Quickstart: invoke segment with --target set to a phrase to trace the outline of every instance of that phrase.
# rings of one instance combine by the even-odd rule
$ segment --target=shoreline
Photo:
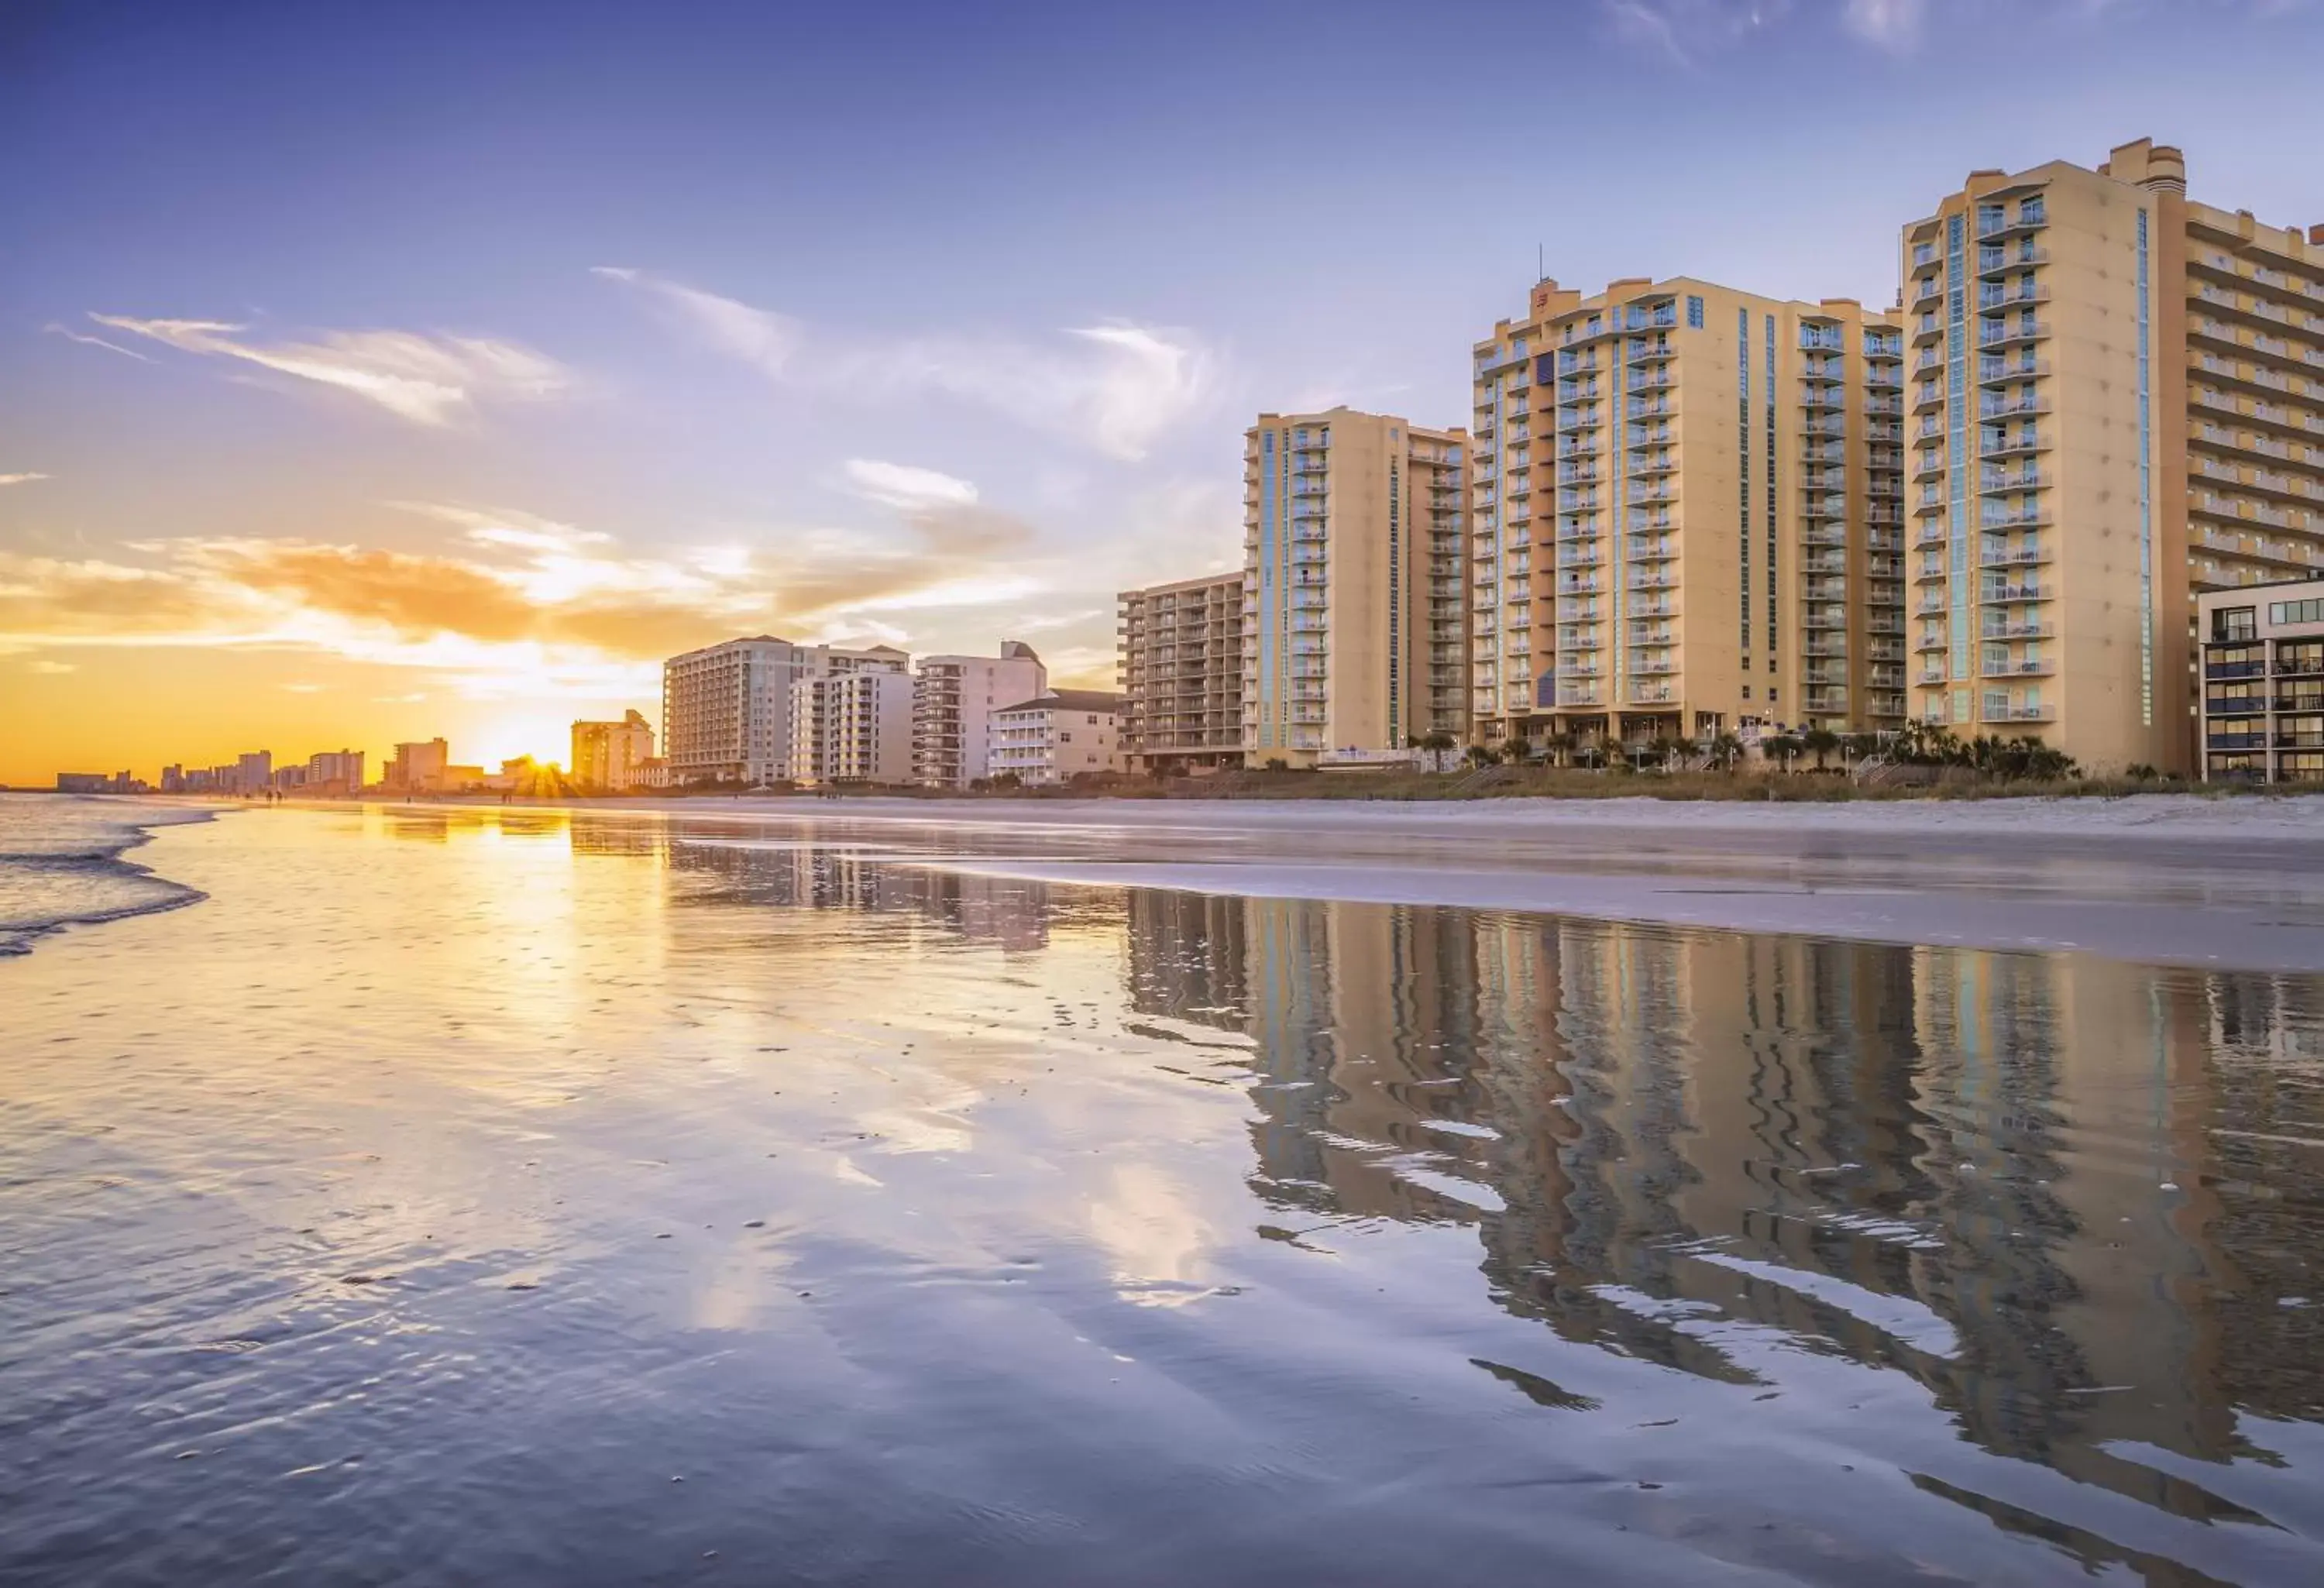
[[[1531,837],[1574,832],[1641,832],[1683,843],[1699,834],[1959,836],[1964,838],[2085,838],[2115,842],[2257,843],[2314,845],[2324,861],[2324,792],[2227,800],[2185,792],[2098,797],[2028,796],[1967,800],[1691,801],[1636,795],[1589,799],[1520,797],[1457,801],[1087,799],[848,796],[834,802],[806,796],[652,796],[576,799],[447,796],[405,802],[385,799],[286,800],[298,808],[565,811],[584,816],[636,815],[749,823],[844,821],[1027,829],[1066,827],[1122,831],[1197,832],[1231,829]]]
[[[42,939],[80,927],[91,927],[184,909],[208,900],[208,892],[159,873],[154,867],[124,858],[130,852],[153,843],[160,830],[208,824],[217,819],[217,810],[177,808],[182,814],[171,816],[154,811],[141,817],[128,800],[117,797],[50,794],[49,798],[125,808],[112,836],[119,840],[77,849],[0,854],[0,867],[13,866],[23,872],[61,871],[93,872],[141,882],[169,891],[166,895],[137,902],[0,921],[0,960],[29,956]]]

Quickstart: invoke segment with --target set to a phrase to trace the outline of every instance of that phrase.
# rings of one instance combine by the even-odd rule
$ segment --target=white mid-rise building
[[[664,665],[662,725],[667,780],[675,786],[698,782],[770,783],[803,776],[793,763],[792,696],[797,686],[809,679],[859,671],[900,672],[909,665],[906,653],[885,646],[857,651],[760,636],[732,641],[671,658]]]
[[[1100,691],[1064,690],[1010,705],[991,714],[991,775],[1012,775],[1027,786],[1063,783],[1078,775],[1120,771],[1119,728],[1121,697]]]
[[[989,727],[991,713],[1002,706],[1038,697],[1047,691],[1047,668],[1030,647],[1018,641],[1005,641],[997,657],[943,655],[922,658],[917,666],[913,718],[915,776],[923,786],[961,789],[988,774]]]
[[[798,782],[817,786],[841,782],[866,782],[901,785],[913,781],[913,684],[905,653],[881,649],[886,659],[877,665],[858,666],[800,680],[790,691],[789,776]]]

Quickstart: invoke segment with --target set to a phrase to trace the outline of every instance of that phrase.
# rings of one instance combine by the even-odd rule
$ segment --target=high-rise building
[[[449,764],[447,742],[440,737],[429,741],[398,743],[383,772],[383,784],[388,792],[413,793],[438,791],[446,787]]]
[[[1119,743],[1125,770],[1149,774],[1169,770],[1200,771],[1242,765],[1243,609],[1244,575],[1238,570],[1120,593],[1118,670],[1123,689]]]
[[[309,789],[332,793],[356,794],[364,785],[366,752],[349,750],[318,752],[309,757],[306,769],[306,784]]]
[[[1310,414],[1263,414],[1246,434],[1243,744],[1249,760],[1311,764],[1330,751],[1390,751],[1434,731],[1461,734],[1468,724],[1460,671],[1467,645],[1466,605],[1459,586],[1468,438],[1466,431],[1423,429],[1399,417],[1362,413],[1342,407]]]
[[[856,781],[903,786],[913,781],[913,683],[905,652],[877,648],[862,655],[879,660],[802,679],[790,689],[791,740],[788,755],[789,777],[808,786]]]
[[[571,725],[569,777],[584,788],[615,792],[626,791],[645,784],[647,762],[653,759],[653,729],[642,714],[632,708],[619,721],[576,721]]]
[[[866,669],[889,671],[906,660],[904,653],[884,646],[858,652],[762,636],[731,641],[672,658],[664,663],[662,728],[669,783],[730,782],[760,785],[800,776],[791,762],[793,687],[807,679]]]
[[[248,794],[264,791],[272,786],[273,768],[272,752],[262,751],[255,752],[244,752],[238,756],[234,776],[236,791]]]
[[[917,664],[914,691],[913,726],[915,776],[921,785],[961,789],[989,773],[989,718],[996,708],[1042,695],[1047,689],[1047,669],[1034,651],[1021,642],[1005,641],[997,657],[941,655],[924,657]]]
[[[1480,741],[1680,742],[1753,725],[1873,731],[1899,726],[1905,707],[1901,537],[1901,334],[1895,317],[1847,300],[1780,301],[1692,279],[1617,281],[1592,297],[1545,279],[1533,289],[1525,319],[1501,322],[1475,350],[1471,572],[1471,711]]]
[[[2058,161],[2014,174],[1982,170],[1902,234],[1913,375],[1915,716],[1966,734],[2032,732],[2094,768],[2143,762],[2179,771],[2190,766],[2190,626],[2195,591],[2295,577],[2324,567],[2324,230],[2276,227],[2188,198],[2181,152],[2144,140],[2116,148],[2096,171]]]

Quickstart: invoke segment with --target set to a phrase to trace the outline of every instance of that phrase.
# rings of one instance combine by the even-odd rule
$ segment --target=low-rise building
[[[2197,597],[2202,672],[2200,734],[2202,775],[2209,781],[2286,782],[2324,780],[2324,578],[2207,592]]]
[[[1100,691],[1062,690],[1002,708],[991,714],[991,776],[1012,776],[1027,786],[1065,783],[1078,776],[1120,771],[1119,745],[1120,696]]]

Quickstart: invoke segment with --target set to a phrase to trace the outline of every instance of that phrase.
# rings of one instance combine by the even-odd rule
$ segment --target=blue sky
[[[32,0],[0,18],[0,674],[32,727],[0,760],[0,779],[43,777],[55,760],[218,759],[266,737],[281,752],[448,731],[466,755],[555,750],[571,716],[652,702],[652,660],[681,638],[759,631],[979,651],[1022,636],[1085,682],[1109,677],[1114,588],[1227,564],[1239,547],[1240,432],[1256,411],[1348,402],[1440,424],[1464,420],[1468,345],[1522,303],[1538,254],[1568,284],[1685,272],[1786,296],[1891,296],[1896,229],[1977,166],[2097,160],[2141,134],[2184,146],[2195,194],[2280,224],[2324,222],[2324,5],[2264,0],[1611,0],[1537,5],[799,6],[768,5],[101,5]]]

